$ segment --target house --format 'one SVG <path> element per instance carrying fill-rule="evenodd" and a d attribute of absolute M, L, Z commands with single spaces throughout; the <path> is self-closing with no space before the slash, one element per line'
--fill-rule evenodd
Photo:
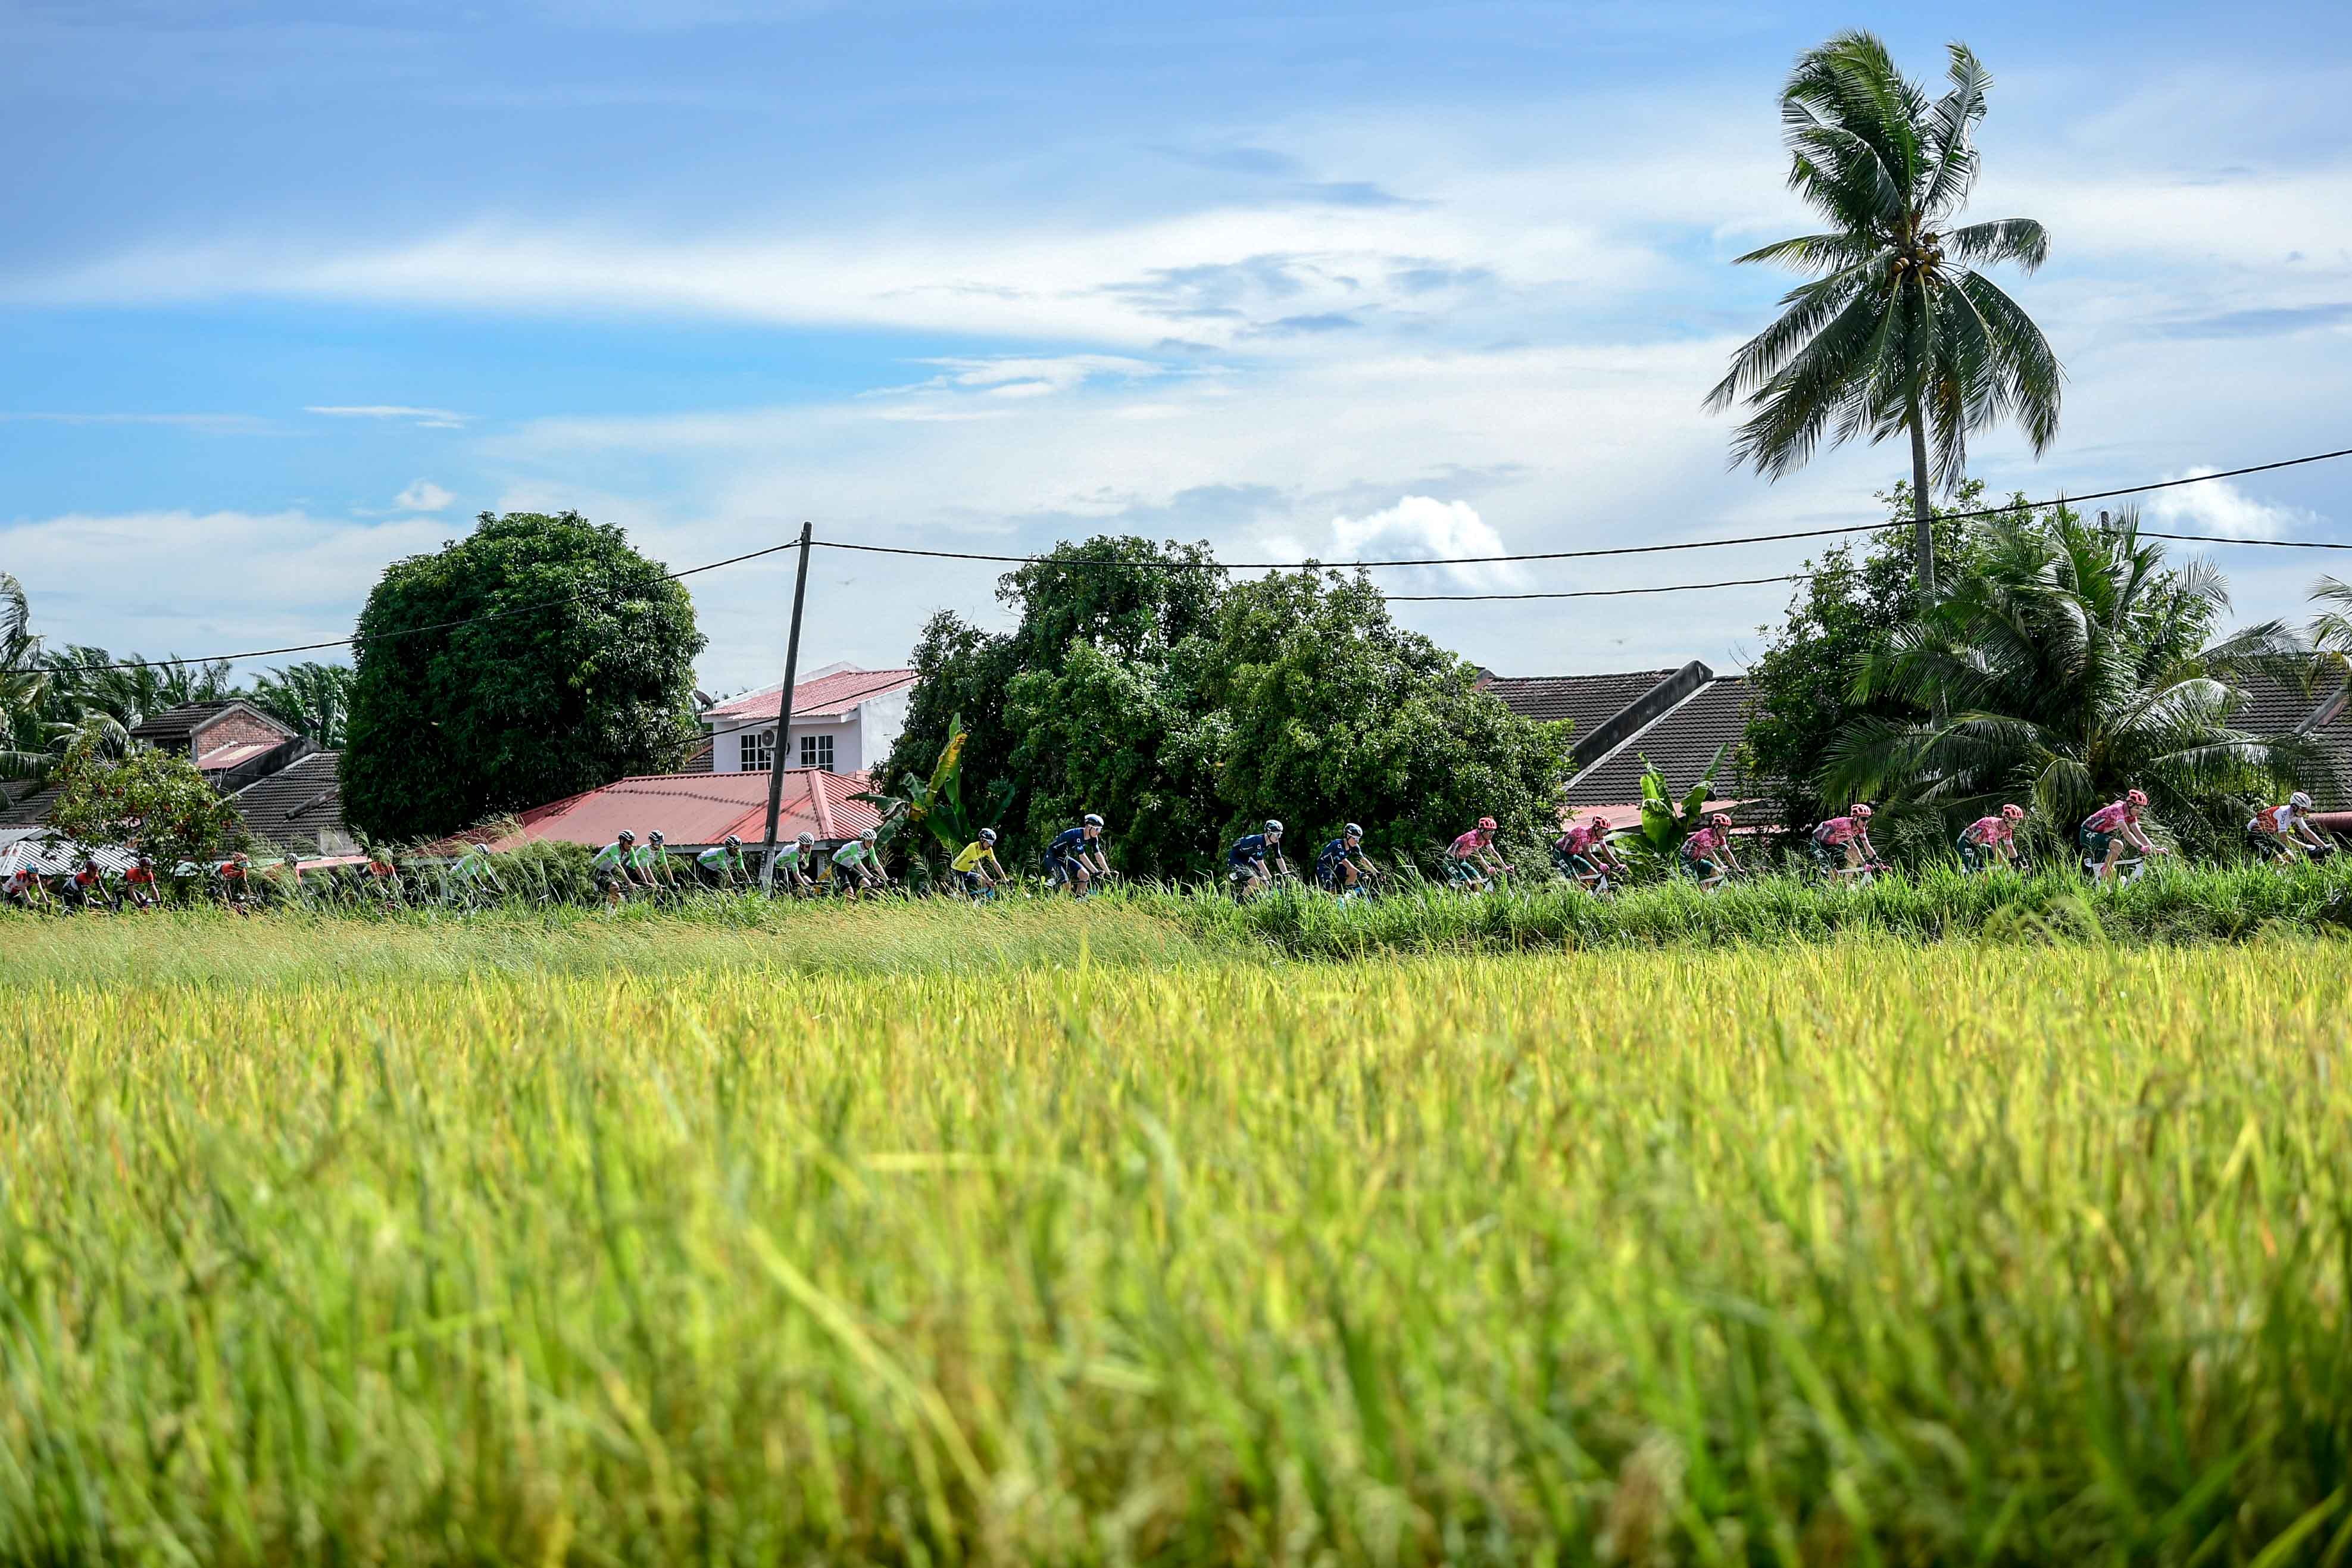
<path fill-rule="evenodd" d="M 795 685 L 784 766 L 857 775 L 882 764 L 904 727 L 908 704 L 919 677 L 913 669 L 864 669 L 843 663 L 823 668 Z M 707 707 L 700 718 L 710 732 L 709 768 L 713 773 L 766 773 L 774 761 L 774 731 L 782 683 Z M 699 771 L 699 753 L 688 771 Z"/>
<path fill-rule="evenodd" d="M 1739 770 L 1737 752 L 1755 700 L 1745 675 L 1720 676 L 1696 659 L 1677 668 L 1588 676 L 1507 678 L 1482 670 L 1477 684 L 1517 712 L 1533 719 L 1572 721 L 1571 773 L 1563 789 L 1563 805 L 1582 816 L 1597 810 L 1615 820 L 1637 820 L 1644 766 L 1654 763 L 1676 795 L 1696 784 L 1721 749 L 1725 754 L 1715 774 L 1717 802 L 1738 816 L 1761 816 L 1779 787 L 1771 781 L 1748 778 Z"/>
<path fill-rule="evenodd" d="M 732 772 L 636 775 L 521 813 L 517 829 L 490 842 L 493 850 L 513 849 L 532 841 L 553 840 L 599 847 L 614 840 L 623 828 L 633 831 L 641 844 L 657 829 L 672 849 L 691 849 L 719 844 L 731 834 L 754 848 L 763 841 L 770 781 L 768 773 Z M 880 813 L 872 805 L 850 798 L 866 788 L 864 781 L 820 769 L 786 769 L 783 777 L 778 838 L 787 842 L 804 831 L 831 847 L 880 824 Z"/>
<path fill-rule="evenodd" d="M 358 847 L 342 819 L 337 752 L 324 751 L 284 723 L 243 700 L 228 700 L 184 704 L 148 717 L 128 731 L 133 745 L 180 752 L 191 759 L 215 790 L 231 799 L 258 844 L 299 854 L 345 854 Z M 0 813 L 0 827 L 37 826 L 47 821 L 54 786 L 16 801 Z"/>

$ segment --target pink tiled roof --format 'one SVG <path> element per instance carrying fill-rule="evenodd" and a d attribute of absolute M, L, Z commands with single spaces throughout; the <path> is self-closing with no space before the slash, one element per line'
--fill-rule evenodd
<path fill-rule="evenodd" d="M 633 830 L 641 843 L 652 830 L 660 830 L 670 845 L 715 844 L 732 835 L 754 844 L 763 837 L 770 775 L 765 773 L 642 774 L 521 813 L 520 831 L 492 842 L 494 849 L 510 849 L 530 840 L 551 839 L 600 847 L 612 841 L 624 827 Z M 849 798 L 867 787 L 861 779 L 819 769 L 786 769 L 779 835 L 787 839 L 804 830 L 822 839 L 843 839 L 878 824 L 880 815 L 873 805 Z"/>
<path fill-rule="evenodd" d="M 794 688 L 793 710 L 795 718 L 828 718 L 844 716 L 866 700 L 915 685 L 919 672 L 909 668 L 872 670 L 844 670 L 799 683 Z M 709 708 L 702 714 L 704 721 L 720 724 L 738 720 L 774 717 L 781 687 L 780 683 Z"/>
<path fill-rule="evenodd" d="M 202 754 L 196 759 L 198 769 L 208 772 L 221 771 L 233 767 L 272 750 L 281 742 L 229 742 Z"/>

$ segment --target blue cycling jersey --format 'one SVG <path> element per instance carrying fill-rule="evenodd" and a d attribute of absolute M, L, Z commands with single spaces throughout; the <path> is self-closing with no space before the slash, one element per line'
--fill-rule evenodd
<path fill-rule="evenodd" d="M 1318 868 L 1332 867 L 1353 853 L 1348 846 L 1346 839 L 1343 836 L 1329 841 L 1318 851 L 1317 861 Z"/>
<path fill-rule="evenodd" d="M 1085 827 L 1082 826 L 1065 830 L 1055 837 L 1046 847 L 1046 858 L 1051 861 L 1061 861 L 1088 849 Z"/>
<path fill-rule="evenodd" d="M 1263 863 L 1270 848 L 1278 850 L 1278 847 L 1270 844 L 1265 834 L 1259 833 L 1244 837 L 1234 844 L 1228 854 L 1229 864 L 1237 866 L 1251 862 Z"/>

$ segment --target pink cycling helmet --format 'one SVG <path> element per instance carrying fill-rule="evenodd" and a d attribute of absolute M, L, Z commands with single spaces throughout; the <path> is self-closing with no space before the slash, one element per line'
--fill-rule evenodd
<path fill-rule="evenodd" d="M 1492 816 L 1483 816 L 1478 820 L 1477 826 L 1479 830 L 1491 832 L 1496 830 L 1497 824 Z"/>
<path fill-rule="evenodd" d="M 1727 813 L 1718 812 L 1712 815 L 1708 819 L 1709 823 L 1713 826 L 1719 828 L 1728 828 L 1731 825 L 1732 819 Z"/>
<path fill-rule="evenodd" d="M 2000 816 L 2012 822 L 2024 820 L 2026 814 L 2023 808 L 2014 804 L 2007 804 L 2001 807 Z"/>
<path fill-rule="evenodd" d="M 1850 815 L 1857 820 L 1868 820 L 1873 815 L 1873 807 L 1866 803 L 1857 803 L 1852 807 Z"/>
<path fill-rule="evenodd" d="M 2127 804 L 2133 806 L 2146 806 L 2148 803 L 2148 797 L 2141 789 L 2134 788 L 2127 792 L 2126 798 Z"/>

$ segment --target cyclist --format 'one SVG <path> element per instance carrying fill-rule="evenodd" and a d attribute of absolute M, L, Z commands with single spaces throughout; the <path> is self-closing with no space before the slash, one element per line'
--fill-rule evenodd
<path fill-rule="evenodd" d="M 219 884 L 224 900 L 241 916 L 248 912 L 247 900 L 250 861 L 244 852 L 239 851 L 224 859 L 212 863 L 211 873 Z"/>
<path fill-rule="evenodd" d="M 486 842 L 477 841 L 449 868 L 448 878 L 454 893 L 466 901 L 492 901 L 503 896 L 504 890 L 491 859 L 491 851 Z"/>
<path fill-rule="evenodd" d="M 1047 845 L 1043 859 L 1049 886 L 1069 884 L 1076 897 L 1087 897 L 1094 876 L 1108 877 L 1110 873 L 1102 842 L 1105 825 L 1100 815 L 1087 813 L 1079 826 L 1062 831 Z"/>
<path fill-rule="evenodd" d="M 729 835 L 721 845 L 704 849 L 696 856 L 694 863 L 698 875 L 706 887 L 718 891 L 731 891 L 740 882 L 749 883 L 750 874 L 743 858 L 740 836 Z"/>
<path fill-rule="evenodd" d="M 982 828 L 977 838 L 960 851 L 951 862 L 950 868 L 966 896 L 976 900 L 992 895 L 995 885 L 1010 879 L 995 855 L 996 833 L 992 828 Z"/>
<path fill-rule="evenodd" d="M 796 897 L 808 897 L 814 889 L 815 839 L 812 834 L 803 831 L 791 843 L 779 845 L 774 855 L 772 887 L 782 886 Z"/>
<path fill-rule="evenodd" d="M 657 893 L 675 893 L 677 889 L 677 879 L 660 829 L 650 830 L 645 844 L 636 850 L 634 858 L 641 883 L 650 891 Z"/>
<path fill-rule="evenodd" d="M 1877 854 L 1870 840 L 1868 827 L 1874 813 L 1868 803 L 1857 803 L 1843 816 L 1832 817 L 1816 826 L 1811 837 L 1810 847 L 1813 858 L 1832 882 L 1861 876 L 1880 868 Z"/>
<path fill-rule="evenodd" d="M 881 869 L 877 847 L 877 831 L 868 826 L 857 837 L 846 841 L 833 853 L 832 859 L 835 879 L 861 900 L 868 889 L 878 890 L 887 884 L 887 879 Z"/>
<path fill-rule="evenodd" d="M 1606 896 L 1612 892 L 1612 876 L 1622 881 L 1625 874 L 1624 863 L 1615 855 L 1609 843 L 1610 823 L 1605 816 L 1596 813 L 1581 824 L 1572 824 L 1554 844 L 1554 863 L 1564 876 L 1599 896 Z"/>
<path fill-rule="evenodd" d="M 1743 871 L 1729 844 L 1730 816 L 1725 812 L 1713 813 L 1702 826 L 1685 837 L 1679 848 L 1683 871 L 1696 879 L 1703 891 L 1715 891 L 1728 874 L 1739 874 Z"/>
<path fill-rule="evenodd" d="M 1454 839 L 1445 854 L 1449 883 L 1461 889 L 1466 894 L 1484 891 L 1493 879 L 1513 869 L 1489 851 L 1498 827 L 1494 817 L 1482 816 L 1475 827 Z"/>
<path fill-rule="evenodd" d="M 404 888 L 396 865 L 388 853 L 371 849 L 366 852 L 365 865 L 358 868 L 361 888 L 364 893 L 371 894 L 389 908 L 404 904 Z"/>
<path fill-rule="evenodd" d="M 1339 836 L 1326 843 L 1318 852 L 1315 866 L 1317 883 L 1325 890 L 1339 894 L 1343 900 L 1362 895 L 1366 879 L 1377 878 L 1379 873 L 1361 850 L 1363 829 L 1359 824 L 1347 823 Z"/>
<path fill-rule="evenodd" d="M 635 837 L 632 829 L 621 829 L 614 841 L 600 849 L 592 859 L 591 869 L 598 892 L 604 897 L 609 907 L 616 908 L 642 884 L 635 864 Z"/>
<path fill-rule="evenodd" d="M 1286 878 L 1291 874 L 1279 848 L 1285 827 L 1278 820 L 1268 819 L 1260 832 L 1246 835 L 1236 840 L 1228 850 L 1227 877 L 1236 899 L 1245 899 L 1262 888 L 1271 886 L 1272 879 L 1266 865 L 1268 855 L 1272 857 L 1276 872 Z"/>
<path fill-rule="evenodd" d="M 2271 857 L 2283 870 L 2294 862 L 2299 850 L 2328 854 L 2332 849 L 2309 825 L 2305 817 L 2313 806 L 2310 795 L 2298 790 L 2283 805 L 2259 809 L 2246 826 L 2247 837 L 2258 855 Z"/>
<path fill-rule="evenodd" d="M 1972 874 L 1999 866 L 2017 869 L 2018 860 L 2014 838 L 2016 826 L 2025 818 L 2024 809 L 2014 804 L 2005 804 L 1998 814 L 1980 817 L 1962 830 L 1956 843 L 1965 870 Z"/>
<path fill-rule="evenodd" d="M 2137 849 L 2142 857 L 2167 852 L 2152 842 L 2139 825 L 2139 809 L 2149 804 L 2145 792 L 2134 787 L 2122 798 L 2098 809 L 2082 822 L 2077 837 L 2084 853 L 2085 868 L 2091 871 L 2095 881 L 2111 881 L 2126 848 Z"/>
<path fill-rule="evenodd" d="M 157 879 L 152 858 L 143 852 L 137 855 L 124 875 L 125 895 L 132 908 L 142 910 L 153 909 L 158 905 Z"/>
<path fill-rule="evenodd" d="M 42 908 L 46 901 L 43 883 L 27 858 L 9 873 L 4 884 L 0 884 L 0 894 L 4 894 L 8 902 L 29 908 Z"/>

